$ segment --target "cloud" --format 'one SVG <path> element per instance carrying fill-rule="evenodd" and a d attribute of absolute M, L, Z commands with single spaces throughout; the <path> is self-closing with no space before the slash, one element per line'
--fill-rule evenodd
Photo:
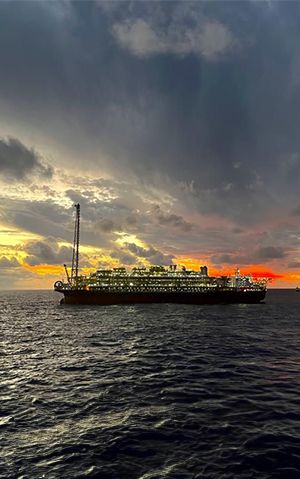
<path fill-rule="evenodd" d="M 119 260 L 121 265 L 133 265 L 137 262 L 137 258 L 133 255 L 124 251 L 120 250 L 116 250 L 112 252 L 111 252 L 110 256 L 115 259 L 117 259 Z"/>
<path fill-rule="evenodd" d="M 125 245 L 126 249 L 139 258 L 144 258 L 148 260 L 151 264 L 156 265 L 169 265 L 173 263 L 174 255 L 167 255 L 155 248 L 151 245 L 148 245 L 148 248 L 144 248 L 133 243 L 126 243 Z"/>
<path fill-rule="evenodd" d="M 214 60 L 220 56 L 231 51 L 233 47 L 237 45 L 237 40 L 233 36 L 229 29 L 224 25 L 220 23 L 215 21 L 215 22 L 206 23 L 203 28 L 203 30 L 200 34 L 196 35 L 191 35 L 191 40 L 193 45 L 197 45 L 196 48 L 196 52 L 199 48 L 199 52 L 207 59 Z"/>
<path fill-rule="evenodd" d="M 294 216 L 300 216 L 300 205 L 296 205 L 298 206 L 293 206 L 290 212 L 291 215 Z"/>
<path fill-rule="evenodd" d="M 29 255 L 25 258 L 25 262 L 30 266 L 34 266 L 43 264 L 52 265 L 60 265 L 66 263 L 70 263 L 72 256 L 72 247 L 62 246 L 55 251 L 54 248 L 44 241 L 38 241 L 28 243 L 24 249 L 24 251 Z M 52 245 L 54 243 L 51 241 Z"/>
<path fill-rule="evenodd" d="M 282 247 L 266 246 L 268 247 L 259 247 L 255 252 L 255 256 L 260 259 L 265 260 L 282 258 L 286 255 Z"/>
<path fill-rule="evenodd" d="M 175 214 L 168 213 L 164 213 L 159 206 L 160 205 L 154 205 L 153 210 L 154 216 L 158 224 L 162 226 L 172 227 L 180 230 L 183 232 L 189 232 L 192 228 L 192 224 L 184 220 L 183 217 Z"/>
<path fill-rule="evenodd" d="M 5 257 L 1 257 L 0 260 L 0 268 L 14 268 L 21 267 L 21 265 L 18 260 L 14 257 L 10 259 L 9 259 Z"/>
<path fill-rule="evenodd" d="M 287 266 L 289 268 L 291 268 L 300 269 L 300 261 L 296 261 L 297 260 L 293 261 L 290 261 Z"/>
<path fill-rule="evenodd" d="M 103 233 L 110 233 L 116 231 L 120 231 L 120 227 L 113 221 L 109 219 L 105 218 L 103 218 L 103 219 L 95 223 L 95 229 Z"/>
<path fill-rule="evenodd" d="M 19 197 L 3 197 L 0 213 L 0 218 L 4 223 L 12 225 L 23 231 L 28 231 L 41 236 L 53 236 L 61 238 L 67 241 L 72 241 L 74 225 L 74 216 L 73 208 L 66 207 L 55 202 L 55 198 L 45 200 L 31 199 L 23 199 Z"/>
<path fill-rule="evenodd" d="M 112 29 L 115 36 L 121 44 L 131 50 L 134 54 L 143 56 L 146 55 L 166 52 L 166 46 L 162 40 L 160 40 L 156 34 L 143 19 L 139 19 L 132 21 L 126 21 L 121 24 L 117 23 L 113 25 Z"/>
<path fill-rule="evenodd" d="M 238 254 L 236 255 L 224 253 L 221 254 L 213 255 L 210 258 L 211 263 L 216 264 L 214 265 L 220 264 L 241 265 L 248 265 L 253 264 L 253 258 L 249 256 L 245 255 Z"/>
<path fill-rule="evenodd" d="M 10 123 L 11 132 L 26 119 L 26 127 L 32 136 L 36 131 L 36 138 L 51 138 L 51 151 L 60 152 L 59 159 L 70 171 L 77 168 L 106 171 L 114 177 L 131 178 L 135 175 L 147 184 L 160 184 L 167 191 L 173 183 L 194 181 L 194 207 L 204 214 L 216 214 L 237 221 L 256 222 L 269 216 L 276 204 L 297 191 L 297 183 L 289 190 L 287 185 L 291 178 L 298 178 L 299 162 L 293 160 L 292 170 L 283 166 L 299 149 L 296 124 L 298 124 L 297 89 L 291 87 L 290 72 L 298 58 L 298 29 L 289 27 L 289 21 L 300 16 L 297 7 L 277 6 L 271 13 L 264 2 L 241 2 L 233 5 L 228 2 L 120 2 L 107 12 L 90 2 L 67 2 L 68 8 L 52 6 L 51 2 L 41 2 L 34 6 L 29 2 L 23 2 L 18 11 L 13 11 L 10 2 L 0 2 L 0 55 L 3 60 L 0 76 L 1 85 L 0 102 L 7 103 L 7 109 L 16 121 Z M 255 184 L 255 172 L 263 179 L 265 193 L 251 190 Z M 282 21 L 281 34 L 275 35 L 272 25 L 279 14 Z M 126 47 L 122 50 L 111 38 L 111 33 Z M 243 44 L 243 55 L 230 55 L 238 50 Z M 22 78 L 22 88 L 12 80 Z M 11 41 L 12 32 L 16 33 L 18 41 Z M 288 33 L 290 40 L 288 47 L 284 41 Z M 146 55 L 147 61 L 141 62 L 140 55 Z M 140 54 L 128 55 L 128 49 Z M 214 61 L 225 56 L 226 62 Z M 223 190 L 233 184 L 229 193 Z M 280 187 L 281 195 L 274 194 Z"/>
<path fill-rule="evenodd" d="M 45 163 L 44 161 L 33 148 L 29 149 L 22 142 L 15 138 L 10 138 L 6 140 L 0 137 L 0 173 L 10 179 L 22 181 L 30 175 L 37 175 L 47 179 L 51 179 L 53 175 L 53 168 Z"/>
<path fill-rule="evenodd" d="M 267 246 L 265 247 L 258 247 L 251 251 L 247 254 L 231 254 L 225 253 L 214 255 L 212 255 L 210 259 L 213 264 L 226 264 L 245 265 L 258 264 L 267 262 L 276 259 L 280 259 L 285 257 L 286 253 L 282 247 Z"/>
<path fill-rule="evenodd" d="M 52 236 L 69 243 L 73 243 L 75 213 L 72 203 L 61 191 L 54 191 L 54 196 L 41 201 L 38 194 L 37 197 L 23 199 L 15 195 L 2 197 L 2 202 L 0 210 L 0 220 L 4 223 L 15 227 L 20 230 L 29 232 L 42 237 L 47 237 Z M 94 199 L 93 197 L 89 205 L 82 202 L 81 243 L 97 247 L 110 247 L 110 241 L 115 237 L 114 233 L 111 237 L 109 233 L 101 234 L 95 230 L 95 224 L 97 220 L 99 209 L 110 214 L 111 210 L 104 207 L 102 201 Z M 81 201 L 82 196 L 78 195 Z"/>
<path fill-rule="evenodd" d="M 154 25 L 156 23 L 140 18 L 128 19 L 120 23 L 115 23 L 112 27 L 113 34 L 121 46 L 128 49 L 132 53 L 140 57 L 163 54 L 172 54 L 180 56 L 192 55 L 201 56 L 210 61 L 214 61 L 231 52 L 238 43 L 228 28 L 218 21 L 205 19 L 200 16 L 198 20 L 193 26 L 189 26 L 189 24 L 183 16 L 173 15 L 173 21 L 167 26 Z"/>
<path fill-rule="evenodd" d="M 97 8 L 93 2 L 21 2 L 17 10 L 11 2 L 0 2 L 0 100 L 2 137 L 11 136 L 19 140 L 1 140 L 2 147 L 20 150 L 19 141 L 27 152 L 25 166 L 6 162 L 0 165 L 0 173 L 6 185 L 1 192 L 1 220 L 6 226 L 45 237 L 51 235 L 72 243 L 74 220 L 73 201 L 82 204 L 82 243 L 113 251 L 117 229 L 133 230 L 136 237 L 160 252 L 165 251 L 179 256 L 211 258 L 229 264 L 271 262 L 280 266 L 285 252 L 292 251 L 296 259 L 299 246 L 299 225 L 296 217 L 288 213 L 298 205 L 300 182 L 299 40 L 300 2 L 276 2 L 271 10 L 265 2 L 117 2 L 110 8 Z M 45 160 L 51 156 L 62 171 L 55 170 L 50 189 L 43 188 L 43 179 L 48 180 Z M 140 257 L 124 249 L 125 261 L 144 260 L 149 253 L 139 250 Z M 40 175 L 32 190 L 26 189 L 26 178 Z M 148 212 L 153 204 L 160 205 L 157 215 Z M 108 220 L 96 231 L 95 224 L 104 219 Z M 160 261 L 150 249 L 151 262 Z M 280 30 L 273 30 L 280 18 Z M 58 250 L 47 241 L 56 255 Z"/>
<path fill-rule="evenodd" d="M 126 217 L 125 222 L 126 228 L 130 230 L 133 229 L 137 229 L 138 225 L 138 220 L 136 216 L 130 215 Z"/>

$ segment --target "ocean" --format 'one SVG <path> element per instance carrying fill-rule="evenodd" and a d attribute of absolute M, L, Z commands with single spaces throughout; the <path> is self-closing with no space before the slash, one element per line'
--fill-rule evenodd
<path fill-rule="evenodd" d="M 269 290 L 264 305 L 140 305 L 99 307 L 59 305 L 60 294 L 48 291 L 13 291 L 0 293 L 0 380 L 0 479 L 65 479 L 78 478 L 121 479 L 249 479 L 300 479 L 300 293 L 290 290 Z"/>

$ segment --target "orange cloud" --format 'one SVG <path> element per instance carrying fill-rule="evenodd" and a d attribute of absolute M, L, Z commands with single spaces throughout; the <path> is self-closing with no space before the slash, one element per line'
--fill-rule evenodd
<path fill-rule="evenodd" d="M 45 264 L 43 265 L 29 266 L 28 264 L 24 263 L 23 262 L 23 267 L 28 270 L 36 273 L 42 276 L 53 275 L 64 275 L 65 271 L 63 267 L 61 266 L 53 265 L 49 265 Z"/>
<path fill-rule="evenodd" d="M 26 269 L 39 275 L 44 276 L 48 276 L 46 275 L 65 277 L 65 269 L 63 266 L 42 264 L 42 265 L 31 266 L 23 262 L 22 266 Z M 84 274 L 86 275 L 95 270 L 95 268 L 81 268 L 80 270 L 80 274 Z M 70 273 L 70 267 L 69 269 L 69 275 Z"/>
<path fill-rule="evenodd" d="M 246 275 L 251 274 L 255 278 L 269 278 L 273 280 L 293 281 L 300 280 L 300 275 L 287 273 L 283 272 L 277 273 L 270 269 L 266 269 L 265 265 L 250 265 L 249 267 L 241 269 L 241 274 Z M 235 271 L 235 268 L 217 269 L 210 265 L 209 261 L 203 259 L 202 261 L 196 260 L 192 258 L 180 258 L 179 263 L 185 266 L 190 269 L 199 270 L 199 265 L 207 265 L 209 269 L 209 273 L 211 276 L 234 275 Z"/>

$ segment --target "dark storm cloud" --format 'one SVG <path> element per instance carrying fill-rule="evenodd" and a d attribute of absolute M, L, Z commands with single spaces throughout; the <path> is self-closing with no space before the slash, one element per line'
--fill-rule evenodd
<path fill-rule="evenodd" d="M 151 264 L 156 265 L 169 265 L 173 263 L 174 255 L 167 255 L 163 253 L 159 250 L 150 245 L 149 244 L 147 249 L 139 246 L 133 243 L 126 243 L 125 247 L 133 254 L 140 258 L 144 258 L 148 260 Z"/>
<path fill-rule="evenodd" d="M 50 245 L 45 241 L 38 241 L 36 242 L 32 242 L 27 245 L 23 250 L 29 255 L 25 258 L 25 262 L 30 266 L 34 266 L 42 264 L 55 265 L 59 265 L 70 262 L 70 260 L 72 257 L 72 248 L 70 247 L 62 246 L 55 251 L 53 248 L 53 240 Z"/>
<path fill-rule="evenodd" d="M 137 214 L 131 214 L 131 209 L 122 202 L 126 202 L 127 198 L 126 194 L 122 193 L 123 189 L 123 185 L 118 185 L 118 189 L 114 188 L 114 198 L 110 199 L 108 194 L 107 199 L 104 189 L 104 194 L 100 184 L 99 191 L 77 191 L 72 189 L 66 191 L 66 195 L 75 203 L 80 203 L 83 214 L 83 220 L 92 224 L 94 231 L 98 234 L 104 233 L 106 235 L 113 234 L 120 231 L 128 231 L 135 230 L 138 225 L 138 218 Z M 99 199 L 97 193 L 104 197 L 104 199 Z"/>
<path fill-rule="evenodd" d="M 164 226 L 177 228 L 183 232 L 189 232 L 192 228 L 192 224 L 186 221 L 180 216 L 175 214 L 167 213 L 163 212 L 159 206 L 160 205 L 155 205 L 153 208 L 153 213 L 155 218 L 159 225 Z"/>
<path fill-rule="evenodd" d="M 110 256 L 115 259 L 117 259 L 119 260 L 121 264 L 128 265 L 130 266 L 135 264 L 138 261 L 136 257 L 133 255 L 129 253 L 125 252 L 121 250 L 118 250 L 111 252 Z"/>
<path fill-rule="evenodd" d="M 24 231 L 28 231 L 37 235 L 44 236 L 51 236 L 67 242 L 73 243 L 74 225 L 75 218 L 74 207 L 64 205 L 54 199 L 40 200 L 26 200 L 11 198 L 2 198 L 1 203 L 0 218 L 5 224 L 9 224 Z M 96 247 L 108 247 L 113 237 L 108 234 L 99 234 L 95 227 L 95 221 L 101 211 L 106 212 L 105 202 L 99 201 L 94 203 L 93 208 L 87 205 L 82 208 L 83 214 L 81 232 L 81 243 Z M 78 193 L 78 197 L 82 200 L 82 198 Z"/>
<path fill-rule="evenodd" d="M 212 255 L 210 259 L 213 264 L 223 264 L 246 265 L 264 263 L 271 261 L 275 259 L 285 258 L 286 254 L 282 247 L 267 246 L 265 247 L 256 247 L 253 251 L 246 254 L 230 254 L 224 253 L 217 255 Z"/>
<path fill-rule="evenodd" d="M 268 246 L 266 247 L 261 247 L 256 250 L 255 255 L 259 258 L 260 258 L 264 260 L 268 259 L 272 259 L 283 258 L 285 255 L 284 249 L 280 247 Z"/>
<path fill-rule="evenodd" d="M 23 249 L 23 250 L 27 255 L 24 262 L 30 266 L 45 265 L 61 265 L 66 264 L 71 267 L 71 262 L 72 258 L 73 248 L 68 246 L 59 246 L 57 239 L 52 237 L 49 237 L 42 241 L 33 241 L 28 243 Z M 92 267 L 91 263 L 90 263 L 86 254 L 82 253 L 80 255 L 80 267 Z M 0 264 L 1 266 L 1 259 Z"/>
<path fill-rule="evenodd" d="M 91 2 L 19 2 L 0 2 L 0 98 L 14 117 L 53 139 L 53 143 L 63 144 L 75 159 L 70 167 L 85 167 L 85 162 L 94 168 L 105 167 L 114 175 L 139 176 L 141 184 L 158 183 L 167 189 L 174 183 L 193 184 L 193 193 L 185 201 L 196 211 L 217 215 L 247 224 L 266 220 L 279 205 L 294 201 L 300 186 L 299 138 L 300 110 L 299 72 L 300 6 L 297 2 L 246 2 L 119 2 L 112 7 Z"/>
<path fill-rule="evenodd" d="M 243 255 L 239 254 L 235 255 L 224 253 L 217 255 L 212 255 L 210 258 L 211 263 L 217 265 L 227 264 L 234 265 L 249 265 L 254 263 L 253 258 L 253 257 L 247 255 Z M 256 261 L 257 264 L 260 261 Z"/>
<path fill-rule="evenodd" d="M 114 216 L 114 218 L 121 217 L 129 214 L 131 210 L 124 205 L 118 199 L 99 199 L 95 193 L 96 192 L 84 192 L 77 190 L 72 189 L 66 191 L 66 196 L 70 198 L 74 203 L 79 203 L 84 211 L 84 217 L 91 221 L 99 221 L 105 219 L 111 219 L 109 218 L 100 218 L 107 214 L 108 217 Z"/>
<path fill-rule="evenodd" d="M 17 180 L 24 180 L 28 175 L 35 174 L 39 175 L 42 177 L 50 179 L 53 175 L 53 170 L 51 166 L 45 164 L 42 159 L 33 148 L 29 149 L 16 138 L 10 138 L 6 140 L 0 137 L 0 173 L 10 179 Z"/>
<path fill-rule="evenodd" d="M 136 229 L 138 226 L 138 220 L 136 216 L 129 215 L 125 220 L 126 227 L 130 230 L 131 229 Z"/>
<path fill-rule="evenodd" d="M 95 229 L 100 231 L 104 233 L 110 233 L 114 231 L 120 231 L 120 226 L 119 226 L 113 221 L 109 219 L 105 218 L 96 223 L 95 225 Z"/>
<path fill-rule="evenodd" d="M 0 217 L 3 222 L 14 226 L 22 230 L 28 231 L 38 235 L 47 236 L 55 236 L 71 242 L 72 240 L 72 235 L 74 216 L 73 209 L 64 207 L 50 200 L 40 201 L 31 201 L 19 199 L 1 198 L 1 212 Z"/>

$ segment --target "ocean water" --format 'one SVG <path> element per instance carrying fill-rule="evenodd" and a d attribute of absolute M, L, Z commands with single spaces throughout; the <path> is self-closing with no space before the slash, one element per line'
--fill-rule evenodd
<path fill-rule="evenodd" d="M 300 294 L 294 291 L 269 290 L 265 304 L 255 305 L 180 306 L 168 304 L 97 307 L 59 305 L 60 294 L 52 292 L 0 292 L 0 397 L 0 478 L 59 479 L 84 478 L 115 479 L 231 479 L 300 478 Z"/>

